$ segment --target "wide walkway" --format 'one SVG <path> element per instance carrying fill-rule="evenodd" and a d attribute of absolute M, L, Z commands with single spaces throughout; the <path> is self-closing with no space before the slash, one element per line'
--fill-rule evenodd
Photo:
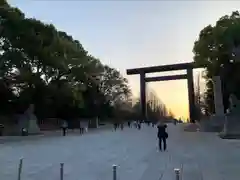
<path fill-rule="evenodd" d="M 17 179 L 17 169 L 20 157 L 24 157 L 23 166 L 22 180 L 59 180 L 59 173 L 60 163 L 64 161 L 64 180 L 112 180 L 112 164 L 118 164 L 118 180 L 174 180 L 173 168 L 181 168 L 182 172 L 182 180 L 236 180 L 240 178 L 240 141 L 234 140 L 223 140 L 219 138 L 213 133 L 201 133 L 183 132 L 181 126 L 169 125 L 169 147 L 167 152 L 157 152 L 156 139 L 156 128 L 144 126 L 142 130 L 132 129 L 126 128 L 122 131 L 113 132 L 110 130 L 105 130 L 87 134 L 84 136 L 74 135 L 63 137 L 42 138 L 35 141 L 25 141 L 0 144 L 0 180 L 10 180 Z"/>
<path fill-rule="evenodd" d="M 178 127 L 170 127 L 169 130 L 170 137 L 169 138 L 169 148 L 168 152 L 157 155 L 152 155 L 152 159 L 148 169 L 152 169 L 152 174 L 160 174 L 160 179 L 165 180 L 169 180 L 174 179 L 173 169 L 177 168 L 181 169 L 182 173 L 182 180 L 231 180 L 240 179 L 240 173 L 239 169 L 240 165 L 240 140 L 223 140 L 218 137 L 215 133 L 191 132 L 183 132 L 180 124 Z M 150 170 L 145 173 L 146 175 L 140 180 L 146 179 L 151 176 L 149 174 Z M 152 180 L 157 178 L 151 177 Z"/>

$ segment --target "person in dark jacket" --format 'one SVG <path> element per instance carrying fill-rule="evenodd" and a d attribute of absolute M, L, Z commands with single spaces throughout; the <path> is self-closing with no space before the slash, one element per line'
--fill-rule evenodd
<path fill-rule="evenodd" d="M 128 126 L 130 129 L 131 125 L 131 122 L 129 120 L 128 122 Z"/>
<path fill-rule="evenodd" d="M 65 120 L 63 120 L 62 124 L 62 128 L 63 136 L 66 136 L 66 131 L 68 127 L 68 122 Z"/>
<path fill-rule="evenodd" d="M 142 122 L 138 121 L 137 126 L 138 130 L 142 129 L 141 128 L 141 123 Z"/>
<path fill-rule="evenodd" d="M 122 121 L 120 125 L 121 130 L 123 130 L 124 126 L 124 123 Z"/>
<path fill-rule="evenodd" d="M 82 135 L 84 133 L 84 129 L 83 124 L 80 120 L 79 122 L 79 126 L 80 134 Z"/>
<path fill-rule="evenodd" d="M 118 125 L 115 121 L 114 125 L 114 129 L 116 132 Z"/>
<path fill-rule="evenodd" d="M 168 133 L 166 132 L 167 126 L 167 125 L 161 122 L 157 127 L 158 129 L 158 133 L 157 135 L 159 142 L 158 141 L 159 146 L 159 150 L 162 151 L 162 145 L 163 143 L 163 148 L 165 152 L 167 148 L 167 142 L 166 142 L 168 137 Z"/>

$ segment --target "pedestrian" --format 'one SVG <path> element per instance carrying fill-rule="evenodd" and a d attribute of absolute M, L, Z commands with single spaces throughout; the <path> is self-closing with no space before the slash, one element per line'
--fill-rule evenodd
<path fill-rule="evenodd" d="M 62 127 L 63 136 L 66 136 L 66 132 L 68 125 L 67 121 L 65 120 L 63 120 Z"/>
<path fill-rule="evenodd" d="M 124 123 L 121 123 L 120 126 L 120 127 L 122 131 L 124 127 Z"/>
<path fill-rule="evenodd" d="M 82 135 L 84 133 L 84 129 L 81 121 L 79 121 L 79 126 L 80 134 Z"/>
<path fill-rule="evenodd" d="M 141 128 L 141 124 L 140 120 L 137 124 L 138 129 L 140 130 Z"/>
<path fill-rule="evenodd" d="M 114 125 L 114 129 L 116 132 L 118 124 L 115 122 Z"/>
<path fill-rule="evenodd" d="M 167 142 L 168 134 L 166 130 L 167 129 L 167 125 L 162 122 L 160 122 L 160 124 L 156 127 L 158 128 L 158 132 L 157 134 L 158 140 L 159 150 L 162 151 L 162 143 L 163 145 L 163 150 L 166 151 L 167 147 Z"/>
<path fill-rule="evenodd" d="M 138 122 L 134 121 L 134 127 L 137 128 L 137 123 Z"/>
<path fill-rule="evenodd" d="M 131 122 L 129 120 L 128 122 L 128 126 L 130 129 L 131 125 Z"/>
<path fill-rule="evenodd" d="M 177 120 L 174 119 L 174 125 L 178 124 L 177 123 Z"/>

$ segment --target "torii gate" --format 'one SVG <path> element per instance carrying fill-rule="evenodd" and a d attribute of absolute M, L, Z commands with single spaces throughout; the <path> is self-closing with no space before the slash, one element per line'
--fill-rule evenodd
<path fill-rule="evenodd" d="M 193 62 L 189 62 L 191 63 L 185 63 L 166 65 L 145 67 L 141 68 L 127 69 L 127 75 L 140 74 L 140 94 L 141 108 L 142 116 L 145 121 L 146 117 L 146 82 L 165 81 L 183 79 L 187 79 L 188 89 L 189 109 L 190 122 L 194 123 L 196 119 L 194 93 L 193 73 L 193 69 L 196 68 L 202 68 Z M 146 77 L 147 72 L 148 73 L 161 72 L 171 71 L 175 71 L 178 70 L 186 70 L 186 74 L 174 75 L 167 76 L 153 77 Z"/>

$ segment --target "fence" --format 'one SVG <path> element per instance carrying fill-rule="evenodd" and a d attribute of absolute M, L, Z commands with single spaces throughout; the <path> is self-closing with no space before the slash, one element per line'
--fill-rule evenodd
<path fill-rule="evenodd" d="M 23 167 L 23 158 L 21 158 L 19 163 L 18 170 L 18 176 L 17 180 L 22 180 L 21 178 Z M 112 180 L 120 180 L 117 177 L 117 167 L 119 166 L 115 165 L 112 165 L 112 173 L 113 175 Z M 60 180 L 64 180 L 64 163 L 60 163 L 60 173 L 59 178 Z M 181 174 L 179 173 L 181 173 L 180 169 L 175 168 L 174 170 L 175 174 L 175 179 L 173 180 L 181 180 L 182 178 L 181 179 Z"/>

